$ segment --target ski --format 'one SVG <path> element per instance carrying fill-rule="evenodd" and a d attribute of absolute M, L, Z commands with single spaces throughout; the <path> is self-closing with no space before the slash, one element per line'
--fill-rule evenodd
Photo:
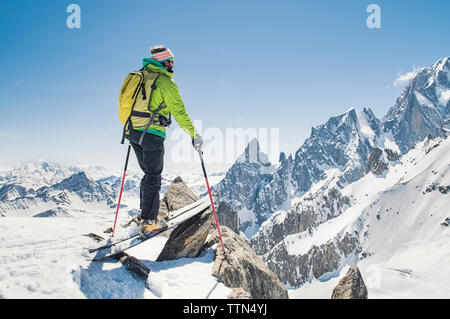
<path fill-rule="evenodd" d="M 180 216 L 187 212 L 188 212 L 198 207 L 204 203 L 207 202 L 208 198 L 204 196 L 204 198 L 197 200 L 197 201 L 177 210 L 170 213 L 169 214 L 168 221 L 175 219 Z M 140 236 L 139 233 L 130 236 L 113 241 L 112 242 L 110 238 L 107 243 L 101 246 L 94 248 L 88 249 L 88 253 L 93 253 L 100 250 L 106 249 L 126 241 L 136 238 Z"/>
<path fill-rule="evenodd" d="M 192 217 L 204 211 L 211 205 L 209 201 L 205 201 L 200 205 L 185 212 L 182 217 L 176 218 L 169 220 L 168 227 L 156 231 L 144 236 L 137 235 L 130 239 L 132 240 L 128 244 L 124 245 L 119 245 L 120 243 L 110 246 L 109 248 L 117 248 L 112 250 L 112 251 L 105 255 L 94 258 L 92 261 L 102 261 L 110 258 L 116 255 L 140 244 L 147 240 L 173 228 Z M 122 241 L 123 244 L 126 241 Z"/>

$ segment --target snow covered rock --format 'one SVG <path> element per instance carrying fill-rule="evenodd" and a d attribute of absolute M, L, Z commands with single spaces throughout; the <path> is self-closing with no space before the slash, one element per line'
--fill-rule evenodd
<path fill-rule="evenodd" d="M 384 162 L 383 155 L 383 151 L 379 148 L 374 148 L 371 152 L 365 169 L 365 173 L 371 172 L 376 175 L 380 175 L 384 173 L 387 169 L 388 165 L 385 160 Z"/>
<path fill-rule="evenodd" d="M 332 294 L 331 299 L 367 299 L 368 295 L 367 287 L 364 282 L 361 273 L 355 263 L 349 269 L 346 275 L 340 280 L 338 284 L 334 289 Z"/>
<path fill-rule="evenodd" d="M 221 232 L 226 252 L 226 259 L 224 258 L 217 231 L 213 231 L 206 245 L 207 248 L 217 243 L 215 250 L 215 260 L 213 270 L 213 276 L 217 277 L 219 281 L 231 288 L 241 288 L 250 294 L 252 298 L 259 299 L 288 299 L 288 293 L 286 289 L 277 277 L 264 263 L 261 258 L 256 255 L 251 248 L 242 238 L 227 227 L 223 226 Z"/>

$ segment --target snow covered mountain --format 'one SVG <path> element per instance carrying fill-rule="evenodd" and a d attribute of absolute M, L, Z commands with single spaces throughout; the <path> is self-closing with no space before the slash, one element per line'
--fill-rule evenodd
<path fill-rule="evenodd" d="M 93 210 L 114 212 L 122 179 L 122 172 L 109 169 L 99 166 L 87 166 L 69 167 L 43 160 L 39 160 L 34 162 L 22 164 L 0 173 L 0 216 L 30 216 L 43 217 L 60 216 L 65 217 L 78 215 L 79 213 Z M 121 206 L 131 215 L 138 213 L 139 203 L 140 182 L 144 174 L 137 169 L 130 168 L 127 172 Z M 177 176 L 181 176 L 184 181 L 190 186 L 193 191 L 200 195 L 206 192 L 205 182 L 200 167 L 195 171 L 186 171 L 182 172 L 168 169 L 163 172 L 161 194 L 166 192 L 170 184 Z M 210 182 L 212 186 L 224 177 L 224 173 L 217 172 L 210 175 Z"/>
<path fill-rule="evenodd" d="M 75 173 L 79 172 L 79 170 L 73 167 L 67 167 L 51 162 L 40 159 L 34 162 L 18 165 L 9 170 L 0 172 L 0 186 L 6 185 L 8 184 L 21 186 L 28 189 L 35 189 L 45 186 L 49 186 L 59 182 Z"/>
<path fill-rule="evenodd" d="M 361 111 L 352 108 L 343 114 L 329 119 L 326 123 L 312 129 L 311 135 L 297 151 L 294 158 L 281 154 L 279 163 L 275 166 L 268 163 L 237 163 L 228 171 L 226 176 L 216 187 L 221 197 L 225 201 L 234 209 L 239 212 L 243 231 L 249 237 L 255 234 L 262 222 L 268 218 L 279 209 L 287 209 L 292 206 L 293 200 L 311 188 L 313 184 L 327 178 L 327 172 L 331 169 L 338 170 L 340 174 L 338 186 L 342 186 L 357 180 L 364 175 L 365 167 L 371 151 L 380 142 L 384 145 L 391 145 L 396 149 L 394 141 L 389 140 L 388 134 L 382 134 L 382 123 L 374 115 L 370 109 L 365 108 Z"/>
<path fill-rule="evenodd" d="M 311 129 L 311 134 L 296 152 L 294 158 L 281 154 L 279 163 L 272 167 L 273 173 L 258 174 L 258 166 L 246 166 L 247 170 L 242 170 L 242 164 L 238 163 L 228 171 L 226 177 L 216 186 L 221 198 L 239 214 L 243 231 L 249 237 L 254 235 L 262 223 L 279 210 L 287 210 L 293 206 L 298 198 L 310 190 L 312 186 L 333 177 L 337 178 L 336 187 L 342 188 L 364 176 L 368 169 L 378 170 L 372 167 L 374 160 L 378 161 L 381 169 L 387 162 L 395 160 L 428 135 L 436 136 L 442 123 L 450 116 L 450 103 L 448 97 L 450 93 L 449 68 L 449 58 L 442 58 L 431 67 L 422 69 L 404 90 L 401 96 L 383 119 L 379 120 L 368 107 L 361 110 L 353 108 L 340 115 L 332 117 L 324 124 Z"/>
<path fill-rule="evenodd" d="M 257 226 L 261 221 L 260 216 L 253 213 L 254 210 L 258 211 L 260 203 L 258 196 L 262 189 L 269 184 L 275 171 L 275 167 L 269 162 L 266 154 L 260 152 L 260 146 L 257 139 L 253 139 L 247 146 L 245 150 L 239 157 L 235 163 L 228 171 L 225 176 L 212 190 L 219 192 L 221 200 L 229 203 L 232 208 L 240 211 L 240 217 L 241 227 L 248 232 L 255 232 Z"/>
<path fill-rule="evenodd" d="M 450 152 L 450 139 L 442 137 L 421 142 L 399 160 L 389 164 L 387 171 L 380 175 L 371 173 L 339 190 L 336 186 L 338 178 L 334 178 L 322 185 L 319 189 L 308 192 L 287 212 L 279 211 L 264 223 L 257 235 L 252 238 L 253 247 L 258 247 L 268 265 L 287 286 L 298 286 L 316 279 L 324 281 L 335 275 L 347 264 L 358 262 L 360 269 L 370 278 L 370 269 L 377 269 L 377 280 L 383 280 L 383 272 L 394 271 L 396 280 L 403 275 L 420 280 L 424 277 L 428 289 L 436 288 L 432 293 L 437 296 L 450 295 L 448 271 L 450 256 L 446 247 L 450 238 L 450 230 L 449 226 L 450 214 L 448 209 L 450 186 L 449 164 Z M 264 242 L 267 238 L 274 238 L 263 234 L 288 228 L 293 223 L 297 224 L 298 229 L 280 239 L 276 244 Z M 382 283 L 378 282 L 376 290 Z"/>
<path fill-rule="evenodd" d="M 217 187 L 221 196 L 241 217 L 241 227 L 249 219 L 254 221 L 251 227 L 242 227 L 249 240 L 252 247 L 287 286 L 297 287 L 317 279 L 323 281 L 335 276 L 349 263 L 362 261 L 371 256 L 384 256 L 396 248 L 383 245 L 384 227 L 373 227 L 383 216 L 382 209 L 395 210 L 395 216 L 385 221 L 406 226 L 393 228 L 392 238 L 401 237 L 408 245 L 407 236 L 412 234 L 410 226 L 414 228 L 419 226 L 408 220 L 408 215 L 424 224 L 425 215 L 429 210 L 435 218 L 427 224 L 436 240 L 442 242 L 447 234 L 444 226 L 449 219 L 447 207 L 449 143 L 445 138 L 448 134 L 450 104 L 448 97 L 450 91 L 449 58 L 442 58 L 429 68 L 423 68 L 403 91 L 396 103 L 382 120 L 377 119 L 369 108 L 358 110 L 352 108 L 341 115 L 330 118 L 327 122 L 312 129 L 311 135 L 297 151 L 294 157 L 282 154 L 273 174 L 261 176 L 249 171 L 249 178 L 230 170 Z M 410 193 L 411 185 L 425 194 L 434 191 L 433 196 L 429 196 L 430 201 L 418 200 L 416 193 Z M 239 177 L 239 195 L 229 200 L 235 188 L 233 181 Z M 255 199 L 255 205 L 242 206 L 248 194 Z M 370 251 L 367 247 L 378 240 L 379 251 Z M 428 244 L 425 240 L 421 245 L 425 253 Z M 394 220 L 398 211 L 404 219 Z M 424 183 L 410 182 L 420 178 Z M 441 264 L 436 260 L 436 267 L 443 269 Z M 253 193 L 242 193 L 247 189 L 251 189 Z M 432 152 L 435 147 L 441 150 Z"/>
<path fill-rule="evenodd" d="M 394 137 L 402 153 L 406 153 L 410 149 L 418 142 L 422 140 L 429 135 L 436 136 L 443 121 L 450 117 L 450 58 L 446 57 L 437 61 L 430 68 L 422 68 L 404 89 L 402 94 L 391 108 L 383 119 L 385 132 L 390 131 Z"/>

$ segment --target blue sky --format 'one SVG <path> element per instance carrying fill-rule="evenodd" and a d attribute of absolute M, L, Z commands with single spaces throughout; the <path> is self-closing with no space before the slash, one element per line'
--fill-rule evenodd
<path fill-rule="evenodd" d="M 448 34 L 450 30 L 450 1 L 298 1 L 252 1 L 185 1 L 63 1 L 59 0 L 19 1 L 1 0 L 0 5 L 0 30 L 2 42 L 0 53 L 1 81 L 0 126 L 0 166 L 11 166 L 17 163 L 43 159 L 69 164 L 86 164 L 122 168 L 127 147 L 120 144 L 122 126 L 117 117 L 117 94 L 126 73 L 140 68 L 142 57 L 148 57 L 151 45 L 166 44 L 175 54 L 175 79 L 192 120 L 202 120 L 203 128 L 279 128 L 280 150 L 293 153 L 309 135 L 312 127 L 324 123 L 329 117 L 343 113 L 351 107 L 370 107 L 378 117 L 384 116 L 401 92 L 403 86 L 393 85 L 397 77 L 420 66 L 428 66 L 450 53 Z M 81 29 L 68 29 L 66 7 L 73 2 L 81 7 Z M 381 29 L 368 29 L 366 7 L 373 2 L 381 7 Z M 170 138 L 171 128 L 166 144 L 166 159 L 174 143 Z"/>

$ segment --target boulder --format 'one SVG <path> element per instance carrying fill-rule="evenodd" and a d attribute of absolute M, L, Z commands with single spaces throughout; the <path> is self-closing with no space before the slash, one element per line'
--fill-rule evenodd
<path fill-rule="evenodd" d="M 181 208 L 194 202 L 200 198 L 182 181 L 181 177 L 177 176 L 174 180 L 169 187 L 164 196 L 160 201 L 160 204 L 158 216 L 160 218 L 165 218 L 171 212 Z M 129 227 L 133 222 L 140 226 L 141 222 L 141 214 L 138 214 L 129 221 L 124 227 Z"/>
<path fill-rule="evenodd" d="M 224 200 L 222 203 L 221 201 L 217 210 L 217 217 L 220 225 L 226 226 L 232 230 L 239 235 L 240 231 L 239 218 L 237 213 L 232 210 L 227 204 Z"/>
<path fill-rule="evenodd" d="M 227 299 L 251 299 L 251 295 L 243 289 L 241 288 L 232 288 L 232 292 L 227 296 Z"/>
<path fill-rule="evenodd" d="M 340 280 L 338 284 L 334 289 L 332 293 L 331 299 L 368 299 L 368 293 L 367 288 L 364 282 L 360 272 L 356 264 L 352 264 L 345 276 Z"/>
<path fill-rule="evenodd" d="M 165 204 L 168 211 L 171 212 L 179 209 L 198 200 L 200 198 L 182 181 L 181 177 L 177 176 L 174 180 L 169 187 L 162 200 Z"/>
<path fill-rule="evenodd" d="M 165 245 L 157 259 L 159 261 L 171 260 L 186 257 L 192 258 L 196 257 L 201 253 L 210 229 L 213 218 L 212 209 L 208 208 L 202 212 L 190 218 L 179 225 L 172 231 Z"/>
<path fill-rule="evenodd" d="M 135 257 L 131 256 L 124 252 L 122 252 L 114 256 L 114 258 L 122 263 L 126 269 L 132 273 L 133 275 L 139 279 L 141 279 L 146 282 L 151 271 L 147 266 L 137 259 Z"/>
<path fill-rule="evenodd" d="M 259 299 L 288 299 L 288 293 L 286 289 L 277 277 L 253 251 L 249 245 L 238 235 L 229 228 L 225 226 L 221 226 L 221 231 L 226 253 L 226 259 L 224 257 L 220 243 L 217 230 L 214 230 L 210 235 L 205 247 L 211 247 L 215 245 L 215 259 L 213 269 L 213 276 L 230 288 L 241 288 L 248 292 L 252 298 Z"/>

